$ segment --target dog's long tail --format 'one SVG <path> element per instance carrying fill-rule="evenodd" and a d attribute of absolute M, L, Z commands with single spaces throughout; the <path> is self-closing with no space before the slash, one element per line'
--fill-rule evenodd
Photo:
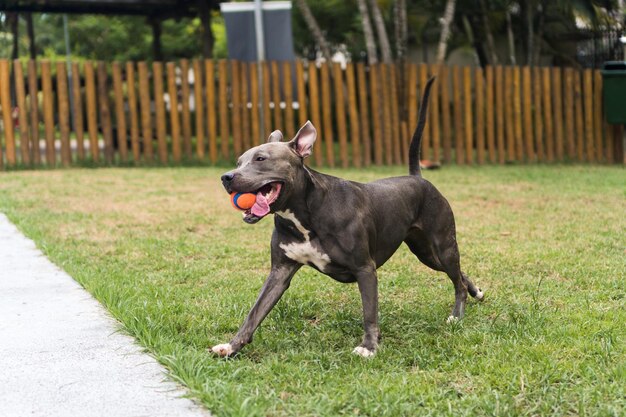
<path fill-rule="evenodd" d="M 421 102 L 418 123 L 413 135 L 410 145 L 409 152 L 409 171 L 410 175 L 421 176 L 420 161 L 420 153 L 422 136 L 426 121 L 427 111 L 429 100 L 430 91 L 433 83 L 436 77 L 432 76 L 427 82 L 424 91 Z"/>

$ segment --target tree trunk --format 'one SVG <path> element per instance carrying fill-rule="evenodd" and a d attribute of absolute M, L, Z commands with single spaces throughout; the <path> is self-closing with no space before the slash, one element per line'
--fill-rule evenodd
<path fill-rule="evenodd" d="M 543 40 L 543 36 L 545 27 L 545 7 L 541 2 L 539 5 L 539 19 L 534 51 L 533 64 L 536 65 L 540 64 L 540 59 Z"/>
<path fill-rule="evenodd" d="M 511 15 L 509 10 L 506 11 L 507 29 L 509 48 L 509 57 L 511 65 L 516 65 L 515 41 L 512 26 Z"/>
<path fill-rule="evenodd" d="M 35 42 L 34 27 L 33 22 L 32 13 L 27 13 L 25 16 L 27 26 L 27 30 L 29 41 L 29 50 L 30 60 L 36 60 L 36 47 Z"/>
<path fill-rule="evenodd" d="M 328 43 L 319 26 L 306 1 L 307 0 L 294 0 L 301 13 L 309 30 L 312 34 L 318 47 L 319 47 L 326 61 L 330 62 L 332 57 Z"/>
<path fill-rule="evenodd" d="M 526 8 L 526 14 L 527 20 L 526 24 L 527 28 L 527 65 L 531 66 L 534 65 L 535 50 L 534 49 L 534 18 L 533 1 L 531 0 L 526 2 L 525 6 Z"/>
<path fill-rule="evenodd" d="M 454 15 L 456 0 L 447 0 L 446 6 L 443 17 L 441 23 L 442 27 L 440 37 L 438 48 L 437 57 L 437 63 L 442 64 L 445 60 L 448 40 L 450 32 L 450 28 Z"/>
<path fill-rule="evenodd" d="M 392 56 L 390 44 L 385 27 L 384 21 L 376 0 L 370 0 L 370 4 L 372 12 L 372 16 L 376 28 L 377 34 L 379 40 L 382 58 L 383 62 L 388 63 L 392 62 Z"/>
<path fill-rule="evenodd" d="M 357 0 L 357 2 L 362 19 L 363 30 L 366 43 L 367 52 L 368 56 L 368 64 L 371 65 L 377 64 L 378 60 L 375 41 L 368 10 L 366 0 Z"/>
<path fill-rule="evenodd" d="M 468 15 L 464 15 L 462 21 L 463 19 L 463 25 L 467 36 L 470 43 L 473 47 L 475 52 L 475 60 L 478 65 L 483 66 L 484 64 L 484 54 L 482 50 L 482 45 L 477 39 L 474 35 L 474 32 L 471 24 L 467 16 Z"/>
<path fill-rule="evenodd" d="M 206 59 L 211 59 L 213 55 L 214 39 L 213 33 L 211 27 L 211 13 L 207 2 L 200 0 L 199 3 L 199 13 L 202 25 L 203 30 L 202 35 L 202 45 L 203 57 Z"/>
<path fill-rule="evenodd" d="M 152 37 L 153 61 L 163 61 L 161 38 L 162 29 L 160 20 L 156 18 L 150 18 L 150 22 L 152 30 Z"/>
<path fill-rule="evenodd" d="M 396 42 L 396 55 L 398 62 L 404 62 L 407 48 L 407 37 L 408 37 L 406 5 L 406 0 L 396 0 L 394 4 L 394 22 Z"/>
<path fill-rule="evenodd" d="M 396 47 L 397 67 L 396 66 L 398 85 L 398 107 L 401 121 L 407 121 L 408 117 L 407 100 L 407 93 L 405 75 L 406 75 L 405 68 L 408 30 L 407 27 L 406 0 L 396 0 L 394 4 L 394 23 L 396 43 Z"/>
<path fill-rule="evenodd" d="M 11 30 L 13 39 L 12 40 L 12 52 L 11 56 L 13 60 L 17 59 L 19 56 L 19 24 L 18 26 L 19 20 L 19 15 L 16 13 L 7 13 L 7 19 L 10 23 Z"/>
<path fill-rule="evenodd" d="M 498 65 L 499 62 L 496 49 L 492 31 L 491 30 L 489 21 L 488 12 L 486 5 L 485 0 L 480 0 L 481 16 L 484 28 L 486 41 L 487 42 L 489 63 L 492 65 Z"/>

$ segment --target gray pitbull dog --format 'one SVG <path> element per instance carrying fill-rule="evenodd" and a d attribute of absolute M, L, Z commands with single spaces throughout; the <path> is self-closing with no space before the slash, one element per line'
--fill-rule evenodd
<path fill-rule="evenodd" d="M 426 115 L 429 93 L 434 78 L 428 82 L 423 95 L 419 121 L 410 145 L 409 176 L 384 179 L 365 184 L 349 181 L 314 171 L 304 164 L 304 159 L 309 156 L 317 135 L 313 125 L 308 121 L 290 142 L 282 142 L 282 133 L 274 130 L 266 143 L 248 150 L 238 159 L 237 168 L 220 177 L 227 192 L 251 192 L 256 194 L 256 202 L 252 208 L 244 212 L 243 221 L 252 224 L 273 212 L 275 225 L 271 241 L 271 270 L 254 305 L 238 332 L 230 342 L 212 347 L 213 352 L 221 356 L 232 356 L 252 341 L 253 333 L 288 288 L 295 273 L 304 265 L 308 265 L 342 283 L 357 283 L 362 299 L 365 335 L 361 344 L 353 352 L 366 358 L 374 355 L 379 343 L 377 271 L 404 242 L 420 261 L 432 269 L 445 272 L 455 286 L 455 304 L 448 321 L 459 320 L 463 315 L 468 292 L 473 297 L 481 301 L 483 294 L 461 270 L 453 214 L 448 202 L 431 183 L 420 177 L 419 151 Z"/>

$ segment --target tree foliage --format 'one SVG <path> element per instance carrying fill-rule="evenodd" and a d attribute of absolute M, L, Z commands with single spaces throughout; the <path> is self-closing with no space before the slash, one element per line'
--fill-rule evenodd
<path fill-rule="evenodd" d="M 79 58 L 111 61 L 139 60 L 152 59 L 152 29 L 145 17 L 129 16 L 78 15 L 68 15 L 68 22 L 70 41 L 70 47 L 72 55 Z M 163 21 L 161 35 L 162 50 L 164 59 L 170 59 L 200 57 L 202 51 L 201 36 L 202 26 L 199 18 L 182 18 L 178 20 L 171 19 Z M 65 44 L 62 14 L 34 14 L 35 41 L 38 55 L 48 57 L 65 55 Z M 28 56 L 28 40 L 25 22 L 20 18 L 19 33 L 20 56 Z M 12 36 L 5 19 L 0 19 L 0 37 L 11 40 Z M 11 41 L 2 41 L 0 45 L 0 57 L 11 57 Z M 216 38 L 216 43 L 225 41 L 223 31 L 216 27 L 213 32 L 222 36 Z M 224 45 L 216 45 L 219 53 L 224 54 Z M 221 21 L 218 17 L 212 26 L 219 26 Z"/>
<path fill-rule="evenodd" d="M 493 63 L 494 59 L 507 64 L 508 53 L 496 51 L 490 39 L 504 39 L 508 33 L 507 14 L 511 16 L 511 30 L 519 56 L 527 57 L 520 64 L 542 53 L 575 55 L 575 51 L 560 51 L 562 39 L 576 37 L 581 31 L 581 24 L 594 28 L 614 27 L 625 18 L 617 13 L 619 0 L 458 0 L 451 26 L 451 35 L 448 41 L 448 52 L 461 47 L 474 49 L 481 63 Z M 71 53 L 76 58 L 107 60 L 150 60 L 152 56 L 152 28 L 145 18 L 130 16 L 69 15 Z M 305 0 L 330 46 L 332 51 L 346 51 L 356 60 L 366 58 L 366 48 L 361 18 L 356 0 Z M 446 0 L 406 0 L 409 48 L 425 44 L 434 45 L 439 38 Z M 162 28 L 162 51 L 164 59 L 201 57 L 202 48 L 202 26 L 198 17 L 164 20 Z M 65 54 L 62 15 L 33 14 L 38 56 L 53 57 Z M 297 7 L 293 7 L 293 29 L 295 50 L 298 55 L 311 57 L 315 55 L 316 42 Z M 212 27 L 216 42 L 214 52 L 215 57 L 226 57 L 226 42 L 223 21 L 217 11 L 212 11 Z M 394 6 L 397 0 L 376 0 L 392 45 L 395 45 Z M 7 58 L 11 56 L 12 36 L 6 15 L 0 14 L 0 57 Z M 28 56 L 28 41 L 25 22 L 20 18 L 19 31 L 19 56 Z M 380 41 L 376 35 L 376 40 L 380 53 Z"/>

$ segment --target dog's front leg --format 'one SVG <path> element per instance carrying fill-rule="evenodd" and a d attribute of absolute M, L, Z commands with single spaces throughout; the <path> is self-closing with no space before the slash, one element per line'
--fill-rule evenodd
<path fill-rule="evenodd" d="M 353 352 L 363 357 L 369 357 L 374 356 L 378 343 L 380 333 L 378 323 L 378 302 L 377 273 L 375 267 L 372 267 L 359 271 L 356 275 L 358 285 L 362 300 L 363 313 L 364 317 L 364 326 L 365 334 L 362 344 L 356 347 Z"/>
<path fill-rule="evenodd" d="M 251 310 L 237 333 L 230 343 L 221 344 L 213 347 L 211 350 L 220 356 L 231 356 L 235 354 L 245 345 L 251 342 L 253 334 L 263 320 L 279 300 L 290 284 L 292 278 L 301 265 L 292 263 L 273 266 L 271 271 L 262 288 L 254 306 Z"/>

